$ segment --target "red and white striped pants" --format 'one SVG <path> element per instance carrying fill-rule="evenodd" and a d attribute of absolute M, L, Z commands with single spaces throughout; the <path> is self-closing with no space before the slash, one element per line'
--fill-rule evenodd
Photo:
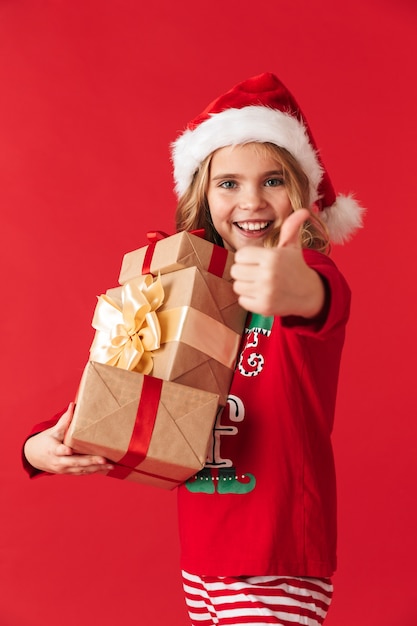
<path fill-rule="evenodd" d="M 261 576 L 253 577 L 223 577 L 197 576 L 183 571 L 183 583 L 188 611 L 193 626 L 257 626 L 269 624 L 284 626 L 302 625 L 307 626 L 321 626 L 325 618 L 332 598 L 333 588 L 330 579 Z"/>

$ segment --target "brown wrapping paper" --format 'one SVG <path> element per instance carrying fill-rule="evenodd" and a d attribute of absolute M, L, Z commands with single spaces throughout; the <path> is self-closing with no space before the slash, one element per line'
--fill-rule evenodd
<path fill-rule="evenodd" d="M 157 242 L 130 252 L 124 255 L 118 283 L 122 284 L 139 275 L 150 273 L 154 275 L 169 273 L 183 268 L 195 266 L 206 271 L 213 267 L 212 272 L 226 280 L 231 281 L 230 271 L 234 256 L 232 252 L 228 252 L 224 249 L 188 232 L 180 232 Z M 152 256 L 148 265 L 147 256 Z M 218 269 L 220 266 L 220 274 Z"/>
<path fill-rule="evenodd" d="M 246 313 L 239 305 L 231 283 L 195 267 L 191 267 L 160 276 L 164 292 L 164 302 L 157 312 L 161 325 L 161 347 L 153 352 L 153 368 L 150 375 L 172 381 L 217 394 L 221 405 L 225 405 L 232 378 L 241 337 L 246 317 Z M 118 287 L 105 292 L 116 302 L 120 302 L 122 288 Z M 176 325 L 179 332 L 171 332 Z"/>
<path fill-rule="evenodd" d="M 204 465 L 218 406 L 218 397 L 214 394 L 164 381 L 157 405 L 157 412 L 145 458 L 138 466 L 126 470 L 123 461 L 129 448 L 134 427 L 137 419 L 142 419 L 137 409 L 141 400 L 148 404 L 148 398 L 141 398 L 145 376 L 141 374 L 89 361 L 84 371 L 80 384 L 74 416 L 63 442 L 79 453 L 101 455 L 117 464 L 121 460 L 123 466 L 117 466 L 109 475 L 171 490 L 199 471 Z"/>

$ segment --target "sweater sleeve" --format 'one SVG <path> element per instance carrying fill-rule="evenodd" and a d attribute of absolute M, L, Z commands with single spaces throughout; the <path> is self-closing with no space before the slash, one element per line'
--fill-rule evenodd
<path fill-rule="evenodd" d="M 56 424 L 60 418 L 64 413 L 67 409 L 64 409 L 52 418 L 46 421 L 37 424 L 33 426 L 26 439 L 22 447 L 21 453 L 23 468 L 28 474 L 30 478 L 32 478 L 43 475 L 50 475 L 45 472 L 39 470 L 31 465 L 27 459 L 24 453 L 24 445 L 29 438 L 52 427 L 56 425 Z"/>
<path fill-rule="evenodd" d="M 325 338 L 342 326 L 345 326 L 349 318 L 351 297 L 350 289 L 345 279 L 333 261 L 327 256 L 314 250 L 307 249 L 303 251 L 305 262 L 321 276 L 326 292 L 325 303 L 322 310 L 319 315 L 312 319 L 308 319 L 296 316 L 288 316 L 281 318 L 282 326 L 304 335 L 314 336 L 318 338 Z"/>

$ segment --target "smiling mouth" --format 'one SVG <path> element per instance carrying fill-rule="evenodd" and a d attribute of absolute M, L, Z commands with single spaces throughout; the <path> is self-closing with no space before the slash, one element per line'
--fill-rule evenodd
<path fill-rule="evenodd" d="M 272 221 L 263 221 L 261 222 L 234 222 L 235 225 L 241 230 L 245 232 L 260 232 L 264 231 L 271 225 Z"/>

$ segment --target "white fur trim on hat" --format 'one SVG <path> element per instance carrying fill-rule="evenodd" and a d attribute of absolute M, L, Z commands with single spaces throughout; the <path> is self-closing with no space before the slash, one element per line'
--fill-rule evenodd
<path fill-rule="evenodd" d="M 305 126 L 293 116 L 265 106 L 247 106 L 240 109 L 232 108 L 212 115 L 192 130 L 188 128 L 172 145 L 172 151 L 174 170 L 175 188 L 178 198 L 182 196 L 190 185 L 193 176 L 206 157 L 216 150 L 226 146 L 252 142 L 270 142 L 288 150 L 300 164 L 310 183 L 310 197 L 312 203 L 318 199 L 318 188 L 323 172 L 315 150 L 311 144 Z"/>

